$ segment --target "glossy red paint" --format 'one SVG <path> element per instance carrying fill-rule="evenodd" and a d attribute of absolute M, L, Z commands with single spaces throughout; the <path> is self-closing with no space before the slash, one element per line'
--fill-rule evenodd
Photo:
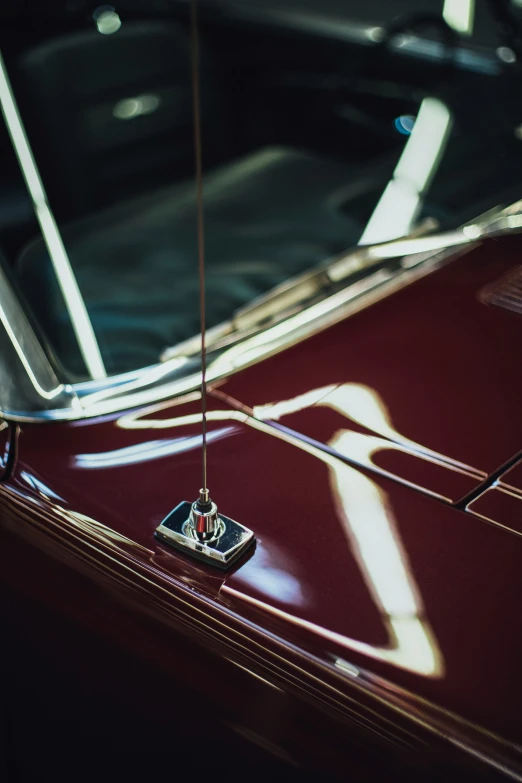
<path fill-rule="evenodd" d="M 258 418 L 274 421 L 330 447 L 357 464 L 372 464 L 455 502 L 520 450 L 522 442 L 522 420 L 520 413 L 522 334 L 520 317 L 510 311 L 483 303 L 481 291 L 520 263 L 519 238 L 487 242 L 423 278 L 336 325 L 270 359 L 233 376 L 215 387 L 217 393 L 250 408 Z M 396 446 L 386 445 L 379 437 L 395 442 Z"/>
<path fill-rule="evenodd" d="M 519 664 L 522 643 L 513 624 L 522 587 L 522 542 L 500 529 L 389 480 L 351 466 L 330 454 L 214 400 L 209 411 L 209 474 L 221 511 L 255 530 L 258 547 L 226 575 L 161 546 L 152 536 L 155 528 L 172 507 L 199 487 L 200 467 L 199 401 L 188 399 L 97 421 L 22 427 L 16 472 L 2 492 L 2 523 L 12 538 L 32 543 L 97 586 L 94 603 L 82 609 L 96 626 L 96 604 L 107 592 L 116 610 L 120 603 L 134 611 L 140 622 L 153 622 L 246 669 L 294 699 L 305 701 L 352 737 L 388 748 L 402 747 L 409 756 L 430 751 L 470 760 L 479 753 L 493 766 L 501 764 L 522 774 L 518 701 L 522 680 Z M 205 693 L 220 702 L 222 681 L 205 679 Z M 236 680 L 228 668 L 227 687 L 234 691 L 246 673 L 240 668 Z M 246 709 L 246 700 L 236 695 L 238 715 Z M 173 664 L 166 655 L 160 663 L 169 670 Z M 305 728 L 300 742 L 309 743 Z"/>
<path fill-rule="evenodd" d="M 504 487 L 511 491 L 515 490 L 522 494 L 522 460 L 520 460 L 510 469 L 503 473 L 499 480 L 499 486 Z"/>
<path fill-rule="evenodd" d="M 486 479 L 487 475 L 468 466 L 449 465 L 439 454 L 426 455 L 405 443 L 396 443 L 367 431 L 362 431 L 350 421 L 346 422 L 345 414 L 327 408 L 335 404 L 333 398 L 346 389 L 347 383 L 344 389 L 339 388 L 309 409 L 282 417 L 285 426 L 268 418 L 264 419 L 283 432 L 292 433 L 307 442 L 343 459 L 350 464 L 368 468 L 377 474 L 394 480 L 448 502 L 457 501 L 469 493 L 480 483 Z M 259 408 L 253 411 L 259 415 Z"/>
<path fill-rule="evenodd" d="M 511 491 L 498 485 L 487 490 L 476 499 L 469 504 L 468 510 L 484 519 L 497 524 L 522 536 L 522 495 L 514 491 Z"/>

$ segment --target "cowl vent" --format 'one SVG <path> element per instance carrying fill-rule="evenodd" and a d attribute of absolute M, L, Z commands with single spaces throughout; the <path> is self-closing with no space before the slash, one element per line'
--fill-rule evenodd
<path fill-rule="evenodd" d="M 496 306 L 513 312 L 522 316 L 522 266 L 518 266 L 500 279 L 494 283 L 488 285 L 480 292 L 479 297 L 485 304 Z"/>

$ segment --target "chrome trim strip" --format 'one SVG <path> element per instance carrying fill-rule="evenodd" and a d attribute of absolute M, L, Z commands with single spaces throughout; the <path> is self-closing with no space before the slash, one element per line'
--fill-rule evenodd
<path fill-rule="evenodd" d="M 39 418 L 48 416 L 53 417 L 55 410 L 67 410 L 72 417 L 81 417 L 81 408 L 75 393 L 70 385 L 60 383 L 49 362 L 4 272 L 0 266 L 0 322 L 1 326 L 0 331 L 0 406 L 6 418 L 14 420 Z"/>
<path fill-rule="evenodd" d="M 0 53 L 0 104 L 5 121 L 21 170 L 32 200 L 34 209 L 65 303 L 80 350 L 91 378 L 100 379 L 108 377 L 90 319 L 53 214 L 50 208 L 45 190 L 20 115 L 1 52 Z"/>

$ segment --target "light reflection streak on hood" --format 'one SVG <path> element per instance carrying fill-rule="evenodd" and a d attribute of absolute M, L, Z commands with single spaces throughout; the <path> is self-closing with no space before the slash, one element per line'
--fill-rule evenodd
<path fill-rule="evenodd" d="M 136 464 L 190 451 L 202 446 L 202 435 L 197 435 L 168 440 L 159 440 L 142 443 L 107 452 L 74 455 L 73 460 L 75 467 L 86 469 L 98 469 Z M 226 427 L 207 433 L 207 442 L 217 441 L 233 433 L 234 427 Z"/>
<path fill-rule="evenodd" d="M 428 677 L 441 677 L 444 671 L 442 655 L 435 637 L 425 616 L 424 608 L 416 587 L 406 555 L 402 547 L 391 509 L 387 505 L 385 493 L 371 479 L 334 456 L 278 430 L 271 431 L 270 426 L 252 419 L 248 423 L 254 427 L 297 446 L 328 465 L 331 485 L 339 518 L 351 550 L 356 558 L 368 587 L 379 609 L 390 638 L 389 647 L 378 647 L 334 632 L 285 612 L 223 584 L 222 591 L 229 592 L 241 599 L 261 606 L 266 611 L 312 631 L 345 647 L 373 658 Z"/>
<path fill-rule="evenodd" d="M 288 400 L 253 407 L 254 418 L 277 421 L 287 415 L 299 412 L 313 406 L 321 406 L 330 408 L 343 416 L 376 434 L 413 451 L 428 457 L 438 463 L 448 464 L 472 476 L 482 477 L 482 472 L 474 469 L 467 465 L 428 448 L 404 436 L 395 429 L 386 406 L 377 392 L 364 384 L 347 383 L 338 385 L 334 384 L 304 393 Z"/>
<path fill-rule="evenodd" d="M 144 411 L 140 411 L 125 415 L 118 419 L 116 423 L 120 428 L 133 430 L 138 429 L 166 429 L 197 424 L 201 424 L 202 420 L 202 414 L 200 413 L 174 417 L 169 419 L 155 419 L 141 418 L 147 416 L 154 412 L 170 407 L 170 403 L 161 403 L 148 408 Z M 207 421 L 225 421 L 232 420 L 244 422 L 248 419 L 247 414 L 233 410 L 228 411 L 207 411 L 206 415 Z"/>
<path fill-rule="evenodd" d="M 274 541 L 268 542 L 265 537 L 263 542 L 258 541 L 256 545 L 256 557 L 249 561 L 249 566 L 245 579 L 241 568 L 235 574 L 235 578 L 245 582 L 244 584 L 253 585 L 269 598 L 273 598 L 287 604 L 298 605 L 306 605 L 307 601 L 303 593 L 302 582 L 291 574 L 285 566 L 285 556 L 279 549 Z"/>
<path fill-rule="evenodd" d="M 144 547 L 113 529 L 84 514 L 66 509 L 56 505 L 53 510 L 57 515 L 76 528 L 80 529 L 87 538 L 93 540 L 99 540 L 115 542 L 119 544 L 127 545 L 134 549 L 139 548 L 140 551 L 148 555 L 152 555 L 153 551 Z"/>
<path fill-rule="evenodd" d="M 41 496 L 45 498 L 51 498 L 63 502 L 63 497 L 57 494 L 40 480 L 35 476 L 24 470 L 20 471 L 20 477 Z"/>
<path fill-rule="evenodd" d="M 349 546 L 357 561 L 369 590 L 377 606 L 389 635 L 389 644 L 385 647 L 375 646 L 324 628 L 266 603 L 224 584 L 221 590 L 241 600 L 254 604 L 267 612 L 354 651 L 427 677 L 441 677 L 444 670 L 442 655 L 432 630 L 426 618 L 423 606 L 385 494 L 374 481 L 336 457 L 287 433 L 238 411 L 208 411 L 208 418 L 215 420 L 236 420 L 297 447 L 326 464 L 329 468 L 330 482 L 338 517 Z M 138 428 L 162 429 L 201 422 L 201 414 L 167 419 L 143 419 L 154 411 L 150 408 L 144 412 L 131 413 L 119 420 L 119 425 L 129 429 Z M 169 404 L 159 404 L 153 408 L 157 411 L 167 408 Z"/>

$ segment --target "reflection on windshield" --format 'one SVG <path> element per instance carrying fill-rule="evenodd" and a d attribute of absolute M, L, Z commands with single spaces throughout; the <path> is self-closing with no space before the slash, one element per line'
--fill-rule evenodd
<path fill-rule="evenodd" d="M 373 212 L 360 239 L 359 244 L 374 244 L 402 237 L 409 234 L 419 213 L 423 199 L 440 161 L 451 129 L 451 113 L 445 104 L 435 98 L 426 98 L 422 102 L 412 130 L 392 177 Z"/>
<path fill-rule="evenodd" d="M 443 10 L 442 15 L 447 24 L 459 33 L 463 35 L 470 36 L 473 32 L 475 9 L 475 0 L 444 0 Z"/>

